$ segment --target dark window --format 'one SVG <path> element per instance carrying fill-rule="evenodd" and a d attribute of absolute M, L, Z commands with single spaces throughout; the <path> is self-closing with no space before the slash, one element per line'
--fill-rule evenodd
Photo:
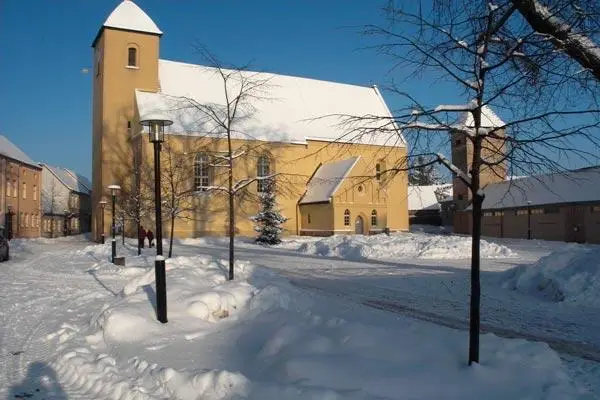
<path fill-rule="evenodd" d="M 131 133 L 131 129 L 132 125 L 131 121 L 127 121 L 127 129 L 128 133 Z"/>
<path fill-rule="evenodd" d="M 456 139 L 455 141 L 455 145 L 458 146 L 462 144 L 462 141 L 460 139 Z"/>
<path fill-rule="evenodd" d="M 371 225 L 373 226 L 377 226 L 377 212 L 376 210 L 372 210 L 371 217 Z"/>
<path fill-rule="evenodd" d="M 560 211 L 559 207 L 546 207 L 543 209 L 543 213 L 546 214 L 556 214 L 560 212 Z"/>
<path fill-rule="evenodd" d="M 380 181 L 381 177 L 381 165 L 382 164 L 378 163 L 376 165 L 376 177 L 377 181 Z"/>
<path fill-rule="evenodd" d="M 349 226 L 350 224 L 350 212 L 347 208 L 344 213 L 344 224 L 345 226 Z"/>
<path fill-rule="evenodd" d="M 310 214 L 307 214 L 307 221 L 310 225 L 311 221 L 311 217 Z"/>
<path fill-rule="evenodd" d="M 270 161 L 267 156 L 263 155 L 258 158 L 257 167 L 257 177 L 264 177 L 270 175 Z M 258 180 L 257 183 L 257 192 L 261 193 L 266 191 L 267 184 L 265 180 Z"/>
<path fill-rule="evenodd" d="M 128 66 L 133 66 L 133 67 L 137 66 L 137 49 L 134 47 L 129 47 L 128 50 Z"/>
<path fill-rule="evenodd" d="M 198 153 L 194 161 L 194 183 L 196 191 L 205 191 L 210 186 L 211 182 L 210 175 L 209 156 L 205 153 Z"/>
<path fill-rule="evenodd" d="M 463 200 L 463 195 L 459 194 L 458 196 L 458 200 Z"/>

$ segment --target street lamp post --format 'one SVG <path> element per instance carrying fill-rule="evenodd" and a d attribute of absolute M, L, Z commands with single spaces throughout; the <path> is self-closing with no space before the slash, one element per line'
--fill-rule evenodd
<path fill-rule="evenodd" d="M 528 240 L 531 240 L 532 238 L 531 225 L 531 200 L 528 200 L 527 203 L 528 224 L 528 228 L 527 235 Z"/>
<path fill-rule="evenodd" d="M 115 210 L 116 196 L 119 190 L 121 189 L 119 185 L 112 184 L 107 187 L 111 192 L 112 200 L 112 227 L 111 225 L 112 236 L 111 249 L 112 247 L 111 258 L 111 262 L 114 263 L 116 256 L 116 231 Z"/>
<path fill-rule="evenodd" d="M 149 130 L 149 139 L 154 147 L 155 203 L 156 241 L 155 277 L 156 284 L 157 318 L 162 324 L 168 322 L 167 315 L 166 275 L 165 264 L 165 259 L 162 252 L 162 231 L 161 200 L 160 157 L 161 143 L 164 142 L 164 127 L 172 124 L 172 121 L 161 115 L 146 116 L 139 122 L 144 126 L 148 126 Z"/>
<path fill-rule="evenodd" d="M 105 200 L 101 200 L 99 203 L 101 208 L 101 243 L 104 244 L 105 244 L 105 240 L 104 221 L 104 211 L 107 203 Z"/>

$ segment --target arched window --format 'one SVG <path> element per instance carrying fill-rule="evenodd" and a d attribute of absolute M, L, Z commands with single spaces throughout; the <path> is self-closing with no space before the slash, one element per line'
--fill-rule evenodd
<path fill-rule="evenodd" d="M 351 217 L 350 212 L 347 208 L 344 212 L 344 226 L 350 226 L 350 221 Z"/>
<path fill-rule="evenodd" d="M 209 163 L 210 161 L 208 154 L 204 153 L 197 153 L 194 162 L 194 182 L 195 190 L 200 191 L 206 191 L 211 184 L 210 167 Z"/>
<path fill-rule="evenodd" d="M 131 67 L 137 67 L 137 48 L 132 46 L 128 47 L 128 63 L 127 65 Z"/>
<path fill-rule="evenodd" d="M 377 212 L 376 210 L 372 210 L 371 217 L 371 225 L 373 226 L 377 226 Z"/>
<path fill-rule="evenodd" d="M 11 182 L 7 180 L 6 186 L 6 190 L 7 196 L 10 196 L 11 192 Z"/>
<path fill-rule="evenodd" d="M 261 155 L 258 159 L 257 166 L 257 177 L 264 177 L 270 175 L 270 162 L 269 157 L 265 155 Z M 257 183 L 257 192 L 261 193 L 266 191 L 267 183 L 265 180 L 259 180 Z"/>

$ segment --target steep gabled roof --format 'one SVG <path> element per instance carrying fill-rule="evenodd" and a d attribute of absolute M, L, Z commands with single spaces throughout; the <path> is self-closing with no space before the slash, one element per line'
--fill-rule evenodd
<path fill-rule="evenodd" d="M 143 32 L 158 35 L 162 35 L 162 32 L 150 17 L 138 6 L 132 0 L 124 0 L 112 11 L 100 29 L 94 41 L 92 46 L 94 46 L 100 34 L 105 27 L 139 32 Z"/>
<path fill-rule="evenodd" d="M 359 159 L 361 157 L 353 157 L 348 159 L 320 165 L 319 167 L 308 183 L 306 192 L 298 204 L 306 204 L 328 202 L 339 188 L 343 181 L 348 175 Z"/>
<path fill-rule="evenodd" d="M 591 167 L 572 171 L 534 176 L 524 177 L 518 179 L 488 185 L 483 190 L 484 196 L 483 209 L 496 209 L 546 205 L 555 204 L 589 202 L 600 202 L 600 167 Z"/>
<path fill-rule="evenodd" d="M 0 135 L 0 154 L 13 159 L 29 165 L 35 167 L 40 168 L 40 166 L 30 158 L 20 149 L 11 142 L 4 136 Z"/>
<path fill-rule="evenodd" d="M 84 194 L 91 194 L 91 188 L 92 186 L 88 179 L 72 171 L 65 168 L 52 166 L 45 164 L 41 164 L 46 168 L 67 188 L 72 191 Z"/>
<path fill-rule="evenodd" d="M 252 110 L 242 110 L 246 115 L 237 121 L 237 138 L 275 142 L 304 143 L 308 140 L 351 142 L 392 146 L 406 146 L 400 131 L 391 131 L 390 125 L 391 113 L 376 87 L 366 87 L 291 76 L 244 71 L 245 76 L 267 81 L 260 96 L 265 98 L 252 101 Z M 197 103 L 218 108 L 225 104 L 223 83 L 215 68 L 164 60 L 159 60 L 160 93 L 136 91 L 137 108 L 141 117 L 149 115 L 169 115 L 174 122 L 167 132 L 174 134 L 198 135 L 219 134 L 218 129 L 185 98 L 191 99 Z M 365 135 L 359 139 L 355 138 L 356 132 L 348 134 L 349 129 L 357 127 L 341 126 L 343 116 L 360 116 L 371 117 L 370 121 L 361 121 L 360 126 L 375 130 L 373 134 Z M 236 89 L 236 81 L 231 80 L 232 92 Z M 386 131 L 376 131 L 384 126 Z"/>

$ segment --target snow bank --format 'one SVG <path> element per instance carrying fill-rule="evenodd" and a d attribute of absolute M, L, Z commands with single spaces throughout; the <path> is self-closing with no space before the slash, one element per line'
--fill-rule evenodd
<path fill-rule="evenodd" d="M 554 302 L 568 302 L 591 306 L 600 307 L 600 246 L 586 245 L 568 245 L 553 252 L 531 265 L 520 265 L 505 272 L 500 280 L 503 287 L 539 297 Z"/>
<path fill-rule="evenodd" d="M 449 329 L 361 306 L 348 307 L 347 302 L 300 289 L 279 275 L 244 262 L 236 262 L 236 281 L 226 281 L 227 265 L 223 261 L 203 256 L 167 259 L 169 322 L 165 324 L 156 323 L 153 305 L 154 274 L 151 270 L 130 280 L 118 297 L 99 311 L 87 328 L 65 327 L 54 335 L 49 335 L 48 340 L 59 340 L 59 354 L 52 365 L 61 379 L 87 398 L 107 397 L 117 399 L 278 399 L 424 399 L 441 398 L 453 400 L 542 398 L 547 399 L 577 398 L 581 393 L 573 386 L 558 355 L 544 344 L 502 339 L 492 335 L 483 335 L 481 341 L 482 364 L 468 369 L 465 362 L 467 351 L 466 333 Z"/>
<path fill-rule="evenodd" d="M 471 253 L 471 238 L 462 236 L 415 233 L 401 233 L 388 236 L 383 234 L 369 236 L 349 235 L 337 235 L 316 240 L 302 238 L 287 240 L 279 247 L 291 249 L 307 254 L 338 257 L 354 260 L 366 258 L 374 259 L 409 258 L 444 259 L 456 259 L 469 258 Z M 481 257 L 486 258 L 499 258 L 516 257 L 517 254 L 505 246 L 483 240 L 481 240 Z"/>

